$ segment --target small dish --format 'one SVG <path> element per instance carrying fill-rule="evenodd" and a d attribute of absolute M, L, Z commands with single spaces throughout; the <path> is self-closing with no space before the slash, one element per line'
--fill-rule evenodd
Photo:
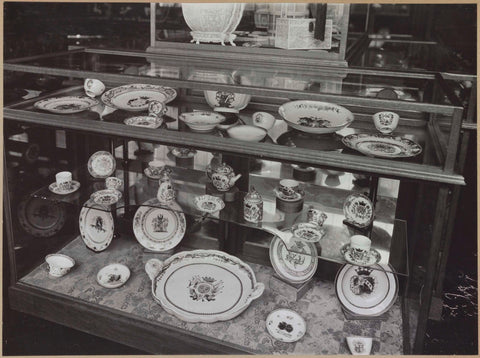
<path fill-rule="evenodd" d="M 225 207 L 225 204 L 221 198 L 210 195 L 203 195 L 195 197 L 194 202 L 198 210 L 208 213 L 213 213 L 217 212 L 221 210 Z"/>
<path fill-rule="evenodd" d="M 128 267 L 122 264 L 114 263 L 104 267 L 98 272 L 96 277 L 97 283 L 106 288 L 116 288 L 120 287 L 126 283 L 130 276 L 130 271 Z"/>
<path fill-rule="evenodd" d="M 353 337 L 348 337 L 346 338 L 347 342 L 347 344 L 353 356 L 354 355 L 370 355 L 370 354 L 372 347 L 372 339 L 371 337 L 367 337 L 351 336 Z"/>
<path fill-rule="evenodd" d="M 70 194 L 75 192 L 80 188 L 80 184 L 78 181 L 72 180 L 71 183 L 69 190 L 62 187 L 59 187 L 56 182 L 53 183 L 49 185 L 49 190 L 54 193 L 60 195 L 65 195 Z"/>
<path fill-rule="evenodd" d="M 268 131 L 270 129 L 274 126 L 276 120 L 274 116 L 269 113 L 265 112 L 255 112 L 252 116 L 253 124 L 256 126 L 263 128 Z"/>
<path fill-rule="evenodd" d="M 89 158 L 87 166 L 89 173 L 95 178 L 100 178 L 104 179 L 112 175 L 115 171 L 116 167 L 116 163 L 115 159 L 112 154 L 106 151 L 97 151 Z"/>
<path fill-rule="evenodd" d="M 86 96 L 66 96 L 64 97 L 55 97 L 42 100 L 35 102 L 34 106 L 35 108 L 51 112 L 57 114 L 72 114 L 81 112 L 89 109 L 101 103 L 97 100 Z"/>
<path fill-rule="evenodd" d="M 222 115 L 215 112 L 201 111 L 192 112 L 182 113 L 179 117 L 192 131 L 203 132 L 208 132 L 213 130 L 217 125 L 225 120 L 225 116 Z"/>
<path fill-rule="evenodd" d="M 291 229 L 292 234 L 297 238 L 301 239 L 303 241 L 315 243 L 321 240 L 325 234 L 325 229 L 320 228 L 320 226 L 316 224 L 312 223 L 299 223 L 294 225 Z"/>
<path fill-rule="evenodd" d="M 292 202 L 300 200 L 304 197 L 304 193 L 302 192 L 297 192 L 290 196 L 286 195 L 282 192 L 276 188 L 275 193 L 277 197 L 278 198 L 284 201 Z"/>
<path fill-rule="evenodd" d="M 229 136 L 229 137 L 240 140 L 252 142 L 259 142 L 264 139 L 268 132 L 263 128 L 255 126 L 249 125 L 239 125 L 231 127 L 226 130 Z"/>
<path fill-rule="evenodd" d="M 282 308 L 273 311 L 268 316 L 266 320 L 266 327 L 269 334 L 274 338 L 282 342 L 287 342 L 289 343 L 298 341 L 303 337 L 306 331 L 306 321 L 297 313 L 289 309 Z"/>
<path fill-rule="evenodd" d="M 51 254 L 46 256 L 45 260 L 47 265 L 47 270 L 51 276 L 56 277 L 61 277 L 67 274 L 75 264 L 75 260 L 67 255 L 59 254 Z"/>
<path fill-rule="evenodd" d="M 164 120 L 160 117 L 154 116 L 137 116 L 133 117 L 127 118 L 124 121 L 125 124 L 130 126 L 134 126 L 154 129 L 158 128 L 162 125 L 163 121 Z"/>
<path fill-rule="evenodd" d="M 348 244 L 343 245 L 341 249 L 341 253 L 345 259 L 345 260 L 351 264 L 361 266 L 370 266 L 378 263 L 381 259 L 381 254 L 375 249 L 371 248 L 368 255 L 365 255 L 363 260 L 359 260 L 353 257 L 352 252 L 350 249 L 350 243 L 346 243 Z"/>
<path fill-rule="evenodd" d="M 361 153 L 367 156 L 374 157 L 391 159 L 400 158 L 408 158 L 418 156 L 422 151 L 422 147 L 417 143 L 409 139 L 402 137 L 383 134 L 354 133 L 341 138 L 344 145 Z"/>
<path fill-rule="evenodd" d="M 112 205 L 118 202 L 122 196 L 121 192 L 115 189 L 106 189 L 95 192 L 91 196 L 91 198 L 95 203 L 103 205 Z"/>
<path fill-rule="evenodd" d="M 198 152 L 194 149 L 186 148 L 179 148 L 175 147 L 177 148 L 172 148 L 171 152 L 174 157 L 179 158 L 193 158 L 196 154 Z"/>
<path fill-rule="evenodd" d="M 343 212 L 347 221 L 354 224 L 356 226 L 362 228 L 368 227 L 371 223 L 373 219 L 374 215 L 374 210 L 372 201 L 365 195 L 358 193 L 353 193 L 347 197 L 343 205 Z"/>

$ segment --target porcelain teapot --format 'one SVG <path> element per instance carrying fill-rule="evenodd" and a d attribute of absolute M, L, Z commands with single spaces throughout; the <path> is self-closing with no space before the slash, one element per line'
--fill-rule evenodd
<path fill-rule="evenodd" d="M 234 170 L 230 166 L 223 162 L 222 164 L 212 169 L 211 180 L 212 178 L 212 183 L 215 188 L 220 191 L 227 191 L 234 186 L 235 182 L 241 177 L 241 174 L 235 175 Z"/>

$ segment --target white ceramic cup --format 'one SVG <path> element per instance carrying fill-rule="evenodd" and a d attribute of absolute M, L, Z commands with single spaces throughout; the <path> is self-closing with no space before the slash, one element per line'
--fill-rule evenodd
<path fill-rule="evenodd" d="M 86 80 L 85 78 L 84 86 L 85 92 L 88 96 L 93 98 L 100 95 L 104 92 L 106 87 L 105 86 L 100 80 L 87 78 Z"/>
<path fill-rule="evenodd" d="M 355 235 L 350 238 L 350 253 L 354 260 L 361 261 L 363 261 L 370 253 L 371 245 L 371 241 L 368 237 L 361 235 Z"/>
<path fill-rule="evenodd" d="M 275 117 L 269 113 L 265 112 L 255 112 L 252 116 L 253 124 L 256 126 L 261 127 L 267 130 L 267 131 L 273 127 L 275 122 Z"/>
<path fill-rule="evenodd" d="M 388 134 L 393 132 L 397 128 L 399 121 L 399 116 L 397 113 L 386 111 L 381 112 L 373 114 L 373 119 L 375 126 L 377 130 L 384 134 Z"/>
<path fill-rule="evenodd" d="M 309 223 L 313 223 L 319 226 L 323 226 L 324 223 L 327 218 L 327 215 L 319 209 L 315 209 L 314 207 L 310 207 L 307 212 L 307 220 Z"/>
<path fill-rule="evenodd" d="M 157 160 L 153 160 L 148 163 L 149 168 L 152 175 L 158 176 L 164 168 L 165 167 L 165 163 L 163 161 Z"/>
<path fill-rule="evenodd" d="M 288 179 L 284 179 L 279 182 L 279 191 L 283 193 L 286 197 L 294 197 L 299 190 L 299 182 L 295 180 Z"/>
<path fill-rule="evenodd" d="M 54 277 L 61 277 L 68 273 L 75 264 L 74 259 L 68 256 L 60 254 L 51 254 L 46 256 L 45 260 L 47 264 L 47 269 L 50 275 Z"/>
<path fill-rule="evenodd" d="M 167 111 L 167 107 L 166 107 L 165 103 L 157 100 L 151 100 L 149 103 L 148 107 L 148 111 L 149 115 L 151 115 L 159 117 L 163 116 Z"/>
<path fill-rule="evenodd" d="M 123 184 L 123 181 L 120 179 L 116 177 L 109 177 L 105 179 L 105 185 L 107 189 L 115 189 L 117 190 L 121 188 Z"/>
<path fill-rule="evenodd" d="M 67 190 L 71 189 L 72 183 L 72 173 L 68 171 L 64 171 L 57 173 L 55 177 L 57 186 L 60 190 Z"/>

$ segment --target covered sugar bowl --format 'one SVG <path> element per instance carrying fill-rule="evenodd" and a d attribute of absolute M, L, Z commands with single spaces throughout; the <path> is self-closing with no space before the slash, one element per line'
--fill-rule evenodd
<path fill-rule="evenodd" d="M 256 223 L 262 221 L 263 217 L 263 200 L 260 194 L 256 191 L 254 187 L 249 191 L 244 198 L 244 219 L 249 222 Z"/>

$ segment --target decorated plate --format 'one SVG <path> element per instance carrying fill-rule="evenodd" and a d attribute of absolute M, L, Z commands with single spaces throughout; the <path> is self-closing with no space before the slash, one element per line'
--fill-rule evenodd
<path fill-rule="evenodd" d="M 335 281 L 336 294 L 342 305 L 346 310 L 356 315 L 369 316 L 377 316 L 386 312 L 394 303 L 397 297 L 398 289 L 398 282 L 391 266 L 385 265 L 377 264 L 369 268 L 346 264 L 338 271 Z"/>
<path fill-rule="evenodd" d="M 293 226 L 291 230 L 294 237 L 306 242 L 310 242 L 314 243 L 319 241 L 325 234 L 325 229 L 324 229 L 313 223 L 298 223 Z"/>
<path fill-rule="evenodd" d="M 35 237 L 49 237 L 53 236 L 63 228 L 67 217 L 67 211 L 64 204 L 43 199 L 27 196 L 20 203 L 17 209 L 18 219 L 21 226 L 25 231 Z"/>
<path fill-rule="evenodd" d="M 99 104 L 98 100 L 89 97 L 83 96 L 65 96 L 63 97 L 55 97 L 42 100 L 35 102 L 34 107 L 38 109 L 48 111 L 52 113 L 61 114 L 71 114 L 81 112 Z"/>
<path fill-rule="evenodd" d="M 120 287 L 126 283 L 130 276 L 130 271 L 128 267 L 121 264 L 115 263 L 106 266 L 101 269 L 97 274 L 96 280 L 102 287 L 109 288 L 116 288 Z"/>
<path fill-rule="evenodd" d="M 177 93 L 173 88 L 155 85 L 145 84 L 129 84 L 123 86 L 117 87 L 109 90 L 104 93 L 101 98 L 104 104 L 110 107 L 130 111 L 142 111 L 147 110 L 150 101 L 155 100 L 165 103 L 171 102 L 176 97 Z"/>
<path fill-rule="evenodd" d="M 374 215 L 374 210 L 372 201 L 365 195 L 357 193 L 353 193 L 347 197 L 343 205 L 343 212 L 347 220 L 348 221 L 361 228 L 368 227 L 371 223 L 373 219 Z"/>
<path fill-rule="evenodd" d="M 377 263 L 381 260 L 381 254 L 376 250 L 372 248 L 371 248 L 369 253 L 366 258 L 362 259 L 364 260 L 359 260 L 353 257 L 350 251 L 350 244 L 348 243 L 341 247 L 341 253 L 347 262 L 351 263 L 352 264 L 366 266 L 370 266 Z"/>
<path fill-rule="evenodd" d="M 295 342 L 301 339 L 304 335 L 306 331 L 306 321 L 297 313 L 289 309 L 282 308 L 274 311 L 269 314 L 266 320 L 266 324 L 267 330 L 272 337 L 282 342 Z"/>
<path fill-rule="evenodd" d="M 106 151 L 98 151 L 91 156 L 88 161 L 88 170 L 91 175 L 95 178 L 106 178 L 112 175 L 115 171 L 116 167 L 116 163 L 115 159 L 112 154 Z"/>
<path fill-rule="evenodd" d="M 305 132 L 316 134 L 332 133 L 340 130 L 346 127 L 352 123 L 354 119 L 353 113 L 343 107 L 331 103 L 306 100 L 290 101 L 282 105 L 279 109 L 279 113 L 287 123 L 292 128 Z"/>
<path fill-rule="evenodd" d="M 103 189 L 92 194 L 91 197 L 95 203 L 103 205 L 112 205 L 118 202 L 122 196 L 121 192 L 115 189 Z"/>
<path fill-rule="evenodd" d="M 213 213 L 217 212 L 221 210 L 225 207 L 225 204 L 221 198 L 210 195 L 202 195 L 200 196 L 195 197 L 194 202 L 197 209 L 203 212 L 209 213 Z"/>
<path fill-rule="evenodd" d="M 49 190 L 54 193 L 60 195 L 65 195 L 73 193 L 77 191 L 80 187 L 80 183 L 77 181 L 71 180 L 71 185 L 69 189 L 66 189 L 58 187 L 57 183 L 55 182 L 49 185 Z"/>
<path fill-rule="evenodd" d="M 124 121 L 125 125 L 142 127 L 155 129 L 160 127 L 163 122 L 163 119 L 155 116 L 136 116 L 134 117 L 130 117 L 125 119 Z"/>
<path fill-rule="evenodd" d="M 420 154 L 422 151 L 422 147 L 413 141 L 403 137 L 380 134 L 371 134 L 362 133 L 358 134 L 351 134 L 343 137 L 342 142 L 348 147 L 358 151 L 365 155 L 374 157 L 385 158 L 404 158 L 413 157 Z"/>
<path fill-rule="evenodd" d="M 113 218 L 110 212 L 108 212 L 106 207 L 102 205 L 94 203 L 92 199 L 89 199 L 84 205 L 81 210 L 79 218 L 79 226 L 82 239 L 87 247 L 97 252 L 105 250 L 112 241 L 114 233 L 114 223 Z"/>
<path fill-rule="evenodd" d="M 145 267 L 148 275 L 152 281 L 152 293 L 155 300 L 169 313 L 174 315 L 181 320 L 189 322 L 202 322 L 209 323 L 229 320 L 237 316 L 245 310 L 253 300 L 261 296 L 264 290 L 264 283 L 257 283 L 254 272 L 247 264 L 235 257 L 216 250 L 196 250 L 179 252 L 162 262 L 156 259 L 149 260 Z"/>
<path fill-rule="evenodd" d="M 186 230 L 186 223 L 185 216 L 181 210 L 180 206 L 176 203 L 171 204 L 171 210 L 160 207 L 152 207 L 160 204 L 156 198 L 149 200 L 139 207 L 133 219 L 133 230 L 136 238 L 139 243 L 148 250 L 159 252 L 167 251 L 173 248 L 181 242 Z"/>
<path fill-rule="evenodd" d="M 307 281 L 312 278 L 315 273 L 318 264 L 317 251 L 316 247 L 314 243 L 306 242 L 292 237 L 292 246 L 290 250 L 288 250 L 282 240 L 277 236 L 275 236 L 270 243 L 270 248 L 269 252 L 270 256 L 270 260 L 275 271 L 279 276 L 292 283 L 302 283 Z"/>

